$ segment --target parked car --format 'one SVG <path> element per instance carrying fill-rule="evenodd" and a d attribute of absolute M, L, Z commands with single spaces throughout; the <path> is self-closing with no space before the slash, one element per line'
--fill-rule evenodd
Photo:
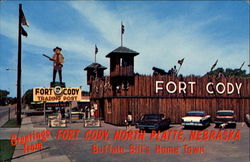
<path fill-rule="evenodd" d="M 164 130 L 168 128 L 169 128 L 170 122 L 170 118 L 165 118 L 164 114 L 145 114 L 145 116 L 144 114 L 138 122 L 137 120 L 136 127 L 139 128 L 141 130 Z"/>
<path fill-rule="evenodd" d="M 245 117 L 245 121 L 249 128 L 250 126 L 250 114 L 246 114 Z"/>
<path fill-rule="evenodd" d="M 206 114 L 204 111 L 190 111 L 188 112 L 187 112 L 186 116 L 182 118 L 182 124 L 184 127 L 199 126 L 197 127 L 209 126 L 211 121 L 211 116 Z"/>
<path fill-rule="evenodd" d="M 84 115 L 84 113 L 77 107 L 73 107 L 71 110 L 71 117 L 74 119 L 82 119 Z M 65 112 L 65 114 L 66 118 L 70 118 L 70 112 L 68 109 L 66 114 Z"/>
<path fill-rule="evenodd" d="M 216 115 L 215 122 L 215 127 L 220 127 L 222 124 L 228 127 L 230 127 L 230 126 L 235 128 L 236 126 L 236 119 L 235 114 L 233 110 L 218 110 Z"/>

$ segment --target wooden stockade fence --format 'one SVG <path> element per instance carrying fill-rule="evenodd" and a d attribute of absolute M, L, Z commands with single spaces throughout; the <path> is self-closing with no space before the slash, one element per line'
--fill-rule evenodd
<path fill-rule="evenodd" d="M 135 75 L 133 84 L 123 84 L 112 87 L 109 75 L 103 79 L 97 79 L 92 82 L 91 94 L 91 103 L 97 103 L 99 110 L 99 116 L 104 118 L 105 122 L 111 123 L 117 125 L 123 125 L 128 112 L 131 111 L 133 116 L 133 120 L 136 121 L 140 118 L 142 114 L 151 113 L 162 113 L 171 118 L 171 123 L 181 123 L 181 117 L 185 116 L 186 112 L 193 110 L 201 110 L 205 111 L 212 116 L 213 120 L 217 110 L 225 109 L 234 110 L 236 114 L 236 121 L 243 121 L 246 113 L 250 113 L 250 78 L 228 77 L 218 77 L 206 75 L 202 77 L 192 76 L 185 77 L 165 76 L 157 76 Z M 206 87 L 209 82 L 211 82 L 215 85 L 209 85 L 209 91 L 216 91 L 216 85 L 219 83 L 224 84 L 226 89 L 224 93 L 220 94 L 216 92 L 213 94 L 209 94 Z M 171 81 L 176 83 L 177 88 L 175 93 L 169 93 L 166 89 L 166 84 Z M 179 82 L 186 82 L 186 94 L 182 90 L 179 94 Z M 234 87 L 234 90 L 231 95 L 227 93 L 227 83 L 231 83 Z M 164 82 L 158 85 L 164 89 L 156 93 L 156 81 L 162 81 Z M 193 93 L 191 93 L 191 85 L 187 82 L 196 82 L 193 86 Z M 173 90 L 174 86 L 170 84 L 168 89 Z M 238 94 L 236 83 L 239 89 L 239 85 L 242 84 Z M 222 91 L 223 86 L 219 86 L 218 91 Z M 184 87 L 183 83 L 180 86 Z M 230 87 L 232 91 L 232 87 Z"/>

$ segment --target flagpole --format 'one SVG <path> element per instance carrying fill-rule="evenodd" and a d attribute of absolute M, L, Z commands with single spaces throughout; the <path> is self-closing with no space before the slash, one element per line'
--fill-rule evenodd
<path fill-rule="evenodd" d="M 121 46 L 123 46 L 123 36 L 122 29 L 123 31 L 122 27 L 123 25 L 121 21 Z"/>
<path fill-rule="evenodd" d="M 96 64 L 96 56 L 98 52 L 98 49 L 95 43 L 95 51 L 94 49 L 95 60 L 94 60 Z"/>
<path fill-rule="evenodd" d="M 239 70 L 241 70 L 245 63 L 245 60 L 240 67 Z"/>
<path fill-rule="evenodd" d="M 180 60 L 178 60 L 178 62 L 180 65 L 177 71 L 177 73 L 176 75 L 177 77 L 180 70 L 180 68 L 181 68 L 185 58 L 184 58 Z M 179 61 L 180 61 L 180 62 L 179 63 Z"/>
<path fill-rule="evenodd" d="M 95 57 L 95 64 L 96 62 L 96 48 L 94 53 Z"/>
<path fill-rule="evenodd" d="M 210 70 L 210 74 L 212 71 L 216 66 L 218 62 L 218 58 L 216 61 L 212 66 Z"/>
<path fill-rule="evenodd" d="M 21 102 L 21 42 L 22 44 L 21 35 L 21 16 L 22 4 L 19 4 L 19 15 L 18 32 L 18 56 L 17 73 L 17 115 L 16 113 L 17 122 L 20 126 L 21 124 L 21 105 L 22 107 Z"/>
<path fill-rule="evenodd" d="M 178 76 L 178 74 L 182 65 L 180 65 L 180 67 L 178 69 L 176 76 Z"/>
<path fill-rule="evenodd" d="M 250 47 L 249 50 L 249 65 L 248 63 L 249 71 L 249 76 L 250 74 Z"/>

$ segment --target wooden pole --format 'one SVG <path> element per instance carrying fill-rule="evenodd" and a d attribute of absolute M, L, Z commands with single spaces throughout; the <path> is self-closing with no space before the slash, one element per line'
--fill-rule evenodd
<path fill-rule="evenodd" d="M 72 123 L 72 112 L 71 114 L 72 110 L 72 100 L 70 103 L 70 114 L 69 115 L 70 119 L 70 123 Z"/>
<path fill-rule="evenodd" d="M 18 32 L 18 56 L 17 73 L 17 114 L 16 112 L 17 122 L 20 126 L 21 124 L 21 105 L 22 107 L 21 102 L 21 16 L 22 4 L 19 4 L 19 15 Z"/>
<path fill-rule="evenodd" d="M 43 104 L 45 105 L 43 105 L 44 107 L 44 123 L 46 126 L 46 102 L 45 100 Z"/>

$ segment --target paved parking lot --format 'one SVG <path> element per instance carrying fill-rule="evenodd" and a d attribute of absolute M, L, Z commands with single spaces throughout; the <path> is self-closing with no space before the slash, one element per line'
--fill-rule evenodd
<path fill-rule="evenodd" d="M 215 140 L 201 141 L 191 141 L 187 140 L 183 141 L 169 140 L 158 141 L 154 139 L 150 141 L 151 133 L 145 133 L 145 140 L 129 140 L 125 141 L 119 140 L 113 140 L 114 135 L 117 130 L 125 130 L 125 127 L 119 127 L 103 123 L 101 128 L 83 128 L 83 123 L 72 123 L 66 128 L 62 128 L 62 130 L 79 130 L 79 138 L 76 140 L 56 140 L 57 135 L 59 128 L 48 128 L 51 132 L 53 138 L 42 144 L 48 149 L 43 151 L 42 154 L 44 157 L 49 156 L 54 156 L 67 155 L 70 160 L 75 161 L 218 161 L 233 162 L 238 161 L 245 162 L 249 162 L 249 128 L 243 123 L 237 123 L 237 129 L 225 129 L 228 131 L 233 130 L 235 131 L 240 130 L 240 140 L 232 141 Z M 104 130 L 108 132 L 108 136 L 110 140 L 87 140 L 83 138 L 88 130 Z M 124 153 L 103 153 L 95 154 L 91 151 L 93 146 L 105 146 L 107 151 L 109 146 L 116 146 L 117 150 L 119 150 L 118 146 L 124 148 Z M 171 125 L 171 128 L 167 131 L 183 130 L 184 138 L 188 140 L 191 130 L 184 130 L 181 125 Z M 36 125 L 38 127 L 42 126 L 38 120 L 43 118 L 36 116 L 31 118 Z M 165 152 L 161 154 L 156 153 L 156 148 L 160 146 L 165 148 Z M 218 131 L 221 129 L 215 128 L 213 123 L 212 125 L 203 130 L 214 130 Z M 173 148 L 178 148 L 180 152 L 174 153 Z M 197 148 L 195 153 L 189 153 L 193 148 Z M 135 152 L 131 154 L 131 144 Z M 204 148 L 199 152 L 198 148 Z M 134 127 L 130 130 L 136 130 Z"/>

